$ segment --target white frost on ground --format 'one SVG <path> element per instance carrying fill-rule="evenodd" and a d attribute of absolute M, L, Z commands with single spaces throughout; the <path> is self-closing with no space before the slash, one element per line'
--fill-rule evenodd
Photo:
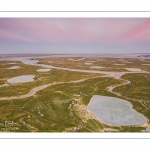
<path fill-rule="evenodd" d="M 18 64 L 16 63 L 7 63 L 10 64 Z"/>
<path fill-rule="evenodd" d="M 9 86 L 9 84 L 2 84 L 4 85 L 0 85 L 0 88 L 3 87 Z"/>
<path fill-rule="evenodd" d="M 150 65 L 150 64 L 141 64 L 144 65 Z"/>
<path fill-rule="evenodd" d="M 123 62 L 126 63 L 134 63 L 132 62 Z"/>
<path fill-rule="evenodd" d="M 77 60 L 81 61 L 79 60 L 84 60 L 86 58 L 81 58 Z"/>
<path fill-rule="evenodd" d="M 8 68 L 9 69 L 19 69 L 21 67 L 19 66 L 15 66 Z"/>
<path fill-rule="evenodd" d="M 86 62 L 85 64 L 88 65 L 92 65 L 93 63 Z"/>
<path fill-rule="evenodd" d="M 129 71 L 136 72 L 143 71 L 139 68 L 124 68 Z"/>
<path fill-rule="evenodd" d="M 51 70 L 52 69 L 38 69 L 37 72 L 47 72 Z"/>
<path fill-rule="evenodd" d="M 89 68 L 95 69 L 99 69 L 104 68 L 106 67 L 96 66 L 92 66 Z"/>
<path fill-rule="evenodd" d="M 126 60 L 119 60 L 123 63 L 134 63 Z"/>
<path fill-rule="evenodd" d="M 78 61 L 86 59 L 85 58 L 73 59 L 72 60 L 71 58 L 67 60 Z"/>
<path fill-rule="evenodd" d="M 112 64 L 115 65 L 126 65 L 124 64 Z"/>
<path fill-rule="evenodd" d="M 48 61 L 48 63 L 53 63 L 53 61 Z"/>

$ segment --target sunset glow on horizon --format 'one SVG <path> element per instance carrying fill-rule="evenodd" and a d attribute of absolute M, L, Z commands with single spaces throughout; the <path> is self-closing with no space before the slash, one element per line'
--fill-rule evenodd
<path fill-rule="evenodd" d="M 150 52 L 150 19 L 146 18 L 49 18 L 1 18 L 0 21 L 0 53 L 62 53 L 122 53 L 146 53 Z"/>

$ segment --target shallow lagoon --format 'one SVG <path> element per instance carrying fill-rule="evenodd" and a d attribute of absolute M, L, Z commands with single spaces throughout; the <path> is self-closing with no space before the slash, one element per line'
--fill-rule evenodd
<path fill-rule="evenodd" d="M 12 83 L 19 83 L 22 82 L 20 83 L 26 82 L 30 82 L 34 80 L 33 78 L 36 76 L 33 75 L 22 75 L 24 76 L 19 76 L 8 79 L 7 82 Z"/>
<path fill-rule="evenodd" d="M 102 96 L 96 95 L 94 96 L 93 96 L 87 108 L 97 119 L 106 124 L 116 126 L 124 126 L 135 125 L 139 125 L 147 123 L 147 119 L 141 114 L 137 112 L 137 111 L 132 108 L 132 104 L 127 101 L 118 98 L 112 97 Z"/>

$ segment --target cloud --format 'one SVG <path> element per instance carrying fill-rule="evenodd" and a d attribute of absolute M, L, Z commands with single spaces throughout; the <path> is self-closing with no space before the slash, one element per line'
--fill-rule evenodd
<path fill-rule="evenodd" d="M 150 38 L 150 19 L 144 18 L 86 18 L 10 18 L 6 19 L 2 18 L 0 20 L 0 44 L 7 45 L 16 44 L 29 45 L 40 44 L 42 45 L 47 44 L 51 45 L 56 44 L 61 46 L 61 44 L 68 45 L 85 45 L 85 47 L 88 45 L 96 45 L 100 47 L 110 48 L 111 46 L 116 47 L 123 46 L 123 47 L 132 45 L 136 48 L 136 43 L 141 43 L 140 47 L 144 46 L 145 42 L 149 43 L 148 42 Z"/>
<path fill-rule="evenodd" d="M 147 19 L 142 22 L 129 29 L 127 33 L 125 34 L 125 38 L 134 41 L 132 40 L 137 41 L 141 40 L 139 41 L 149 40 L 150 38 L 150 19 Z"/>

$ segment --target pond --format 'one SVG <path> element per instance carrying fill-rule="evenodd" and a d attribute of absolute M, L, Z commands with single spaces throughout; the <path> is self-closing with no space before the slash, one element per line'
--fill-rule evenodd
<path fill-rule="evenodd" d="M 9 83 L 21 83 L 34 81 L 34 79 L 32 79 L 36 76 L 32 75 L 22 75 L 24 76 L 19 76 L 11 78 L 6 81 Z"/>
<path fill-rule="evenodd" d="M 129 102 L 128 101 L 113 97 L 111 97 L 95 95 L 96 96 L 93 96 L 87 108 L 99 121 L 109 125 L 118 126 L 126 126 L 135 125 L 139 125 L 147 123 L 147 121 L 146 117 L 139 113 L 135 110 L 132 108 L 132 104 Z"/>

